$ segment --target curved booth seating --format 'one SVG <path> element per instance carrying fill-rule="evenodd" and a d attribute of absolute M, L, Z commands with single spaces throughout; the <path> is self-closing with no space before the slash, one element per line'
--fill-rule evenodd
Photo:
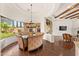
<path fill-rule="evenodd" d="M 22 36 L 18 36 L 17 40 L 19 45 L 19 48 L 23 50 L 24 51 L 26 49 L 27 45 L 27 38 L 23 38 Z"/>
<path fill-rule="evenodd" d="M 33 36 L 28 37 L 28 51 L 31 51 L 36 49 L 40 47 L 43 43 L 43 33 L 37 33 Z"/>
<path fill-rule="evenodd" d="M 19 48 L 22 48 L 20 49 L 25 50 L 27 48 L 28 51 L 31 51 L 36 49 L 40 47 L 43 43 L 43 33 L 36 33 L 33 35 L 27 35 L 26 34 L 27 38 L 22 37 L 26 35 L 19 36 L 21 37 L 18 36 L 18 40 Z"/>

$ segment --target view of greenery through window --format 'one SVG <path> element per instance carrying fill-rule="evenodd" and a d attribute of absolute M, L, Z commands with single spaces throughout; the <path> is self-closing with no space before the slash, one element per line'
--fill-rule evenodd
<path fill-rule="evenodd" d="M 8 23 L 4 22 L 0 22 L 0 29 L 1 31 L 0 36 L 1 40 L 2 38 L 6 38 L 12 36 L 13 36 L 13 34 L 10 30 L 14 28 L 14 27 L 9 25 Z"/>
<path fill-rule="evenodd" d="M 0 40 L 4 38 L 10 37 L 15 35 L 14 30 L 15 29 L 19 27 L 20 29 L 23 25 L 23 22 L 15 21 L 14 21 L 2 16 L 0 16 L 1 17 L 0 26 L 0 32 L 1 30 L 0 36 Z"/>

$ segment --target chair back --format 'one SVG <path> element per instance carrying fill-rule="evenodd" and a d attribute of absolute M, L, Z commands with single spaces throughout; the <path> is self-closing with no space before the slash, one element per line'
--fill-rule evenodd
<path fill-rule="evenodd" d="M 64 41 L 71 41 L 71 37 L 73 37 L 69 34 L 64 33 L 63 36 Z"/>

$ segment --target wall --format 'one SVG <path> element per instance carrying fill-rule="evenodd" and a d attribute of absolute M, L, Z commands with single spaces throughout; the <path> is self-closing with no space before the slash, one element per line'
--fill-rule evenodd
<path fill-rule="evenodd" d="M 64 33 L 74 34 L 72 32 L 72 27 L 73 21 L 69 19 L 67 20 L 68 19 L 65 20 L 61 19 L 63 20 L 58 19 L 57 21 L 56 19 L 54 20 L 53 21 L 54 17 L 52 20 L 53 23 L 52 28 L 53 28 L 52 32 L 53 30 L 52 34 L 49 35 L 58 36 L 62 36 L 63 32 Z M 44 36 L 43 40 L 44 39 L 50 41 L 49 39 L 46 39 L 47 35 L 45 32 L 45 19 L 41 19 L 40 23 L 41 21 L 41 32 L 45 33 Z M 67 31 L 59 31 L 59 26 L 67 26 Z"/>
<path fill-rule="evenodd" d="M 63 33 L 67 33 L 72 34 L 72 22 L 73 24 L 72 20 L 67 19 L 69 20 L 65 19 L 66 20 L 61 19 L 63 20 L 58 19 L 60 20 L 53 20 L 53 35 L 56 36 L 62 36 Z M 67 26 L 67 30 L 65 31 L 59 31 L 59 26 Z"/>
<path fill-rule="evenodd" d="M 41 32 L 45 33 L 45 19 L 41 19 L 40 21 L 41 25 Z"/>
<path fill-rule="evenodd" d="M 63 33 L 68 33 L 74 35 L 76 35 L 77 31 L 78 29 L 79 31 L 79 20 L 77 20 L 71 19 L 73 20 L 69 19 L 61 19 L 63 20 L 59 19 L 56 19 L 52 18 L 52 23 L 53 21 L 52 30 L 53 28 L 52 32 L 53 33 L 49 35 L 58 36 L 62 36 Z M 41 22 L 41 32 L 45 33 L 44 36 L 43 40 L 44 39 L 50 41 L 49 39 L 46 39 L 47 35 L 45 32 L 45 19 L 41 19 L 40 24 Z M 59 31 L 59 26 L 67 26 L 67 31 Z"/>
<path fill-rule="evenodd" d="M 41 26 L 41 32 L 43 32 L 44 34 L 43 39 L 45 39 L 45 20 L 44 18 L 40 20 Z"/>
<path fill-rule="evenodd" d="M 79 19 L 74 19 L 73 22 L 73 31 L 72 31 L 75 37 L 76 34 L 77 36 L 77 32 L 79 29 Z"/>

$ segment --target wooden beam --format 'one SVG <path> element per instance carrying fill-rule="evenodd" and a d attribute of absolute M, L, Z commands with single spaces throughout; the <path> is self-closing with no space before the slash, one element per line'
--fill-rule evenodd
<path fill-rule="evenodd" d="M 79 19 L 79 17 L 76 17 L 76 19 Z"/>
<path fill-rule="evenodd" d="M 54 18 L 57 18 L 71 10 L 78 6 L 79 6 L 79 3 L 78 3 L 74 5 L 63 12 Z"/>
<path fill-rule="evenodd" d="M 69 18 L 71 19 L 79 17 L 79 15 L 77 15 L 77 16 Z"/>
<path fill-rule="evenodd" d="M 77 19 L 79 19 L 78 17 Z"/>
<path fill-rule="evenodd" d="M 59 18 L 61 19 L 74 13 L 79 11 L 79 9 L 76 10 L 71 12 Z"/>
<path fill-rule="evenodd" d="M 78 13 L 71 15 L 65 18 L 66 19 L 67 19 L 74 16 L 79 15 L 79 13 Z"/>

